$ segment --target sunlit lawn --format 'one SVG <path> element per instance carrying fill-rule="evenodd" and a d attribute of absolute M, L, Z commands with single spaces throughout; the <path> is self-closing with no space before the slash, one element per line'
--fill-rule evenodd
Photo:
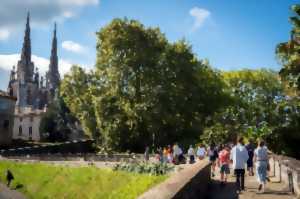
<path fill-rule="evenodd" d="M 93 167 L 69 167 L 55 166 L 38 163 L 19 163 L 7 161 L 0 161 L 0 178 L 2 182 L 5 182 L 6 169 L 9 168 L 12 172 L 15 178 L 12 184 L 13 188 L 22 185 L 18 190 L 29 198 L 68 198 L 72 199 L 99 198 L 135 198 L 142 193 L 154 185 L 166 179 L 166 176 L 154 176 L 137 174 L 118 171 L 113 171 L 109 169 L 101 169 Z"/>

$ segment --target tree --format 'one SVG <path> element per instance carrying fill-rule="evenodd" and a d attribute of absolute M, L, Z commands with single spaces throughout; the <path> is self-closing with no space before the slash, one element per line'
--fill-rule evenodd
<path fill-rule="evenodd" d="M 63 141 L 67 140 L 69 135 L 71 134 L 73 130 L 72 126 L 77 122 L 77 120 L 72 114 L 66 105 L 61 96 L 58 95 L 50 105 L 47 111 L 43 116 L 41 120 L 40 129 L 42 139 L 53 142 L 58 141 Z"/>
<path fill-rule="evenodd" d="M 96 123 L 94 107 L 93 106 L 93 97 L 91 92 L 91 88 L 94 83 L 93 77 L 93 73 L 86 73 L 81 67 L 74 65 L 76 66 L 72 66 L 71 71 L 65 75 L 63 80 L 60 86 L 60 94 L 68 107 L 72 113 L 80 122 L 82 126 L 85 133 L 91 138 L 98 140 L 99 131 L 98 131 Z"/>
<path fill-rule="evenodd" d="M 276 49 L 276 53 L 278 58 L 281 62 L 283 65 L 283 67 L 280 72 L 281 77 L 288 82 L 290 87 L 298 90 L 299 93 L 300 89 L 300 5 L 298 4 L 293 6 L 292 5 L 291 9 L 295 14 L 294 16 L 290 17 L 290 21 L 291 21 L 293 27 L 290 34 L 291 36 L 290 40 L 287 42 L 281 43 L 277 45 Z"/>
<path fill-rule="evenodd" d="M 222 73 L 227 84 L 227 90 L 232 98 L 231 105 L 215 113 L 214 117 L 207 119 L 207 126 L 204 131 L 204 133 L 201 137 L 203 141 L 207 142 L 222 143 L 230 141 L 234 141 L 237 135 L 241 135 L 247 138 L 256 140 L 261 139 L 266 139 L 269 149 L 276 153 L 283 154 L 295 157 L 300 158 L 300 154 L 296 143 L 299 143 L 300 139 L 299 129 L 300 111 L 299 97 L 295 96 L 287 96 L 285 92 L 285 85 L 281 82 L 277 73 L 266 70 L 242 70 Z"/>
<path fill-rule="evenodd" d="M 252 139 L 263 138 L 268 138 L 277 122 L 277 116 L 275 112 L 278 103 L 278 99 L 283 97 L 284 93 L 283 94 L 284 89 L 282 84 L 279 79 L 278 75 L 274 72 L 266 70 L 243 70 L 241 71 L 224 72 L 223 74 L 224 78 L 227 83 L 227 91 L 231 97 L 231 105 L 216 113 L 212 119 L 207 121 L 209 126 L 213 126 L 209 128 L 215 128 L 214 125 L 217 125 L 219 129 L 224 128 L 219 132 L 227 132 L 224 136 L 226 141 L 233 140 L 238 135 L 240 134 Z M 219 140 L 213 140 L 218 144 Z M 208 137 L 205 134 L 203 138 Z"/>
<path fill-rule="evenodd" d="M 97 33 L 97 53 L 96 68 L 94 72 L 86 73 L 81 69 L 76 67 L 67 75 L 62 84 L 62 94 L 71 111 L 79 117 L 82 122 L 93 124 L 92 128 L 85 125 L 90 133 L 96 128 L 100 134 L 101 144 L 108 149 L 142 151 L 146 145 L 162 146 L 178 141 L 182 143 L 186 140 L 196 141 L 204 127 L 205 118 L 223 106 L 226 101 L 223 91 L 224 83 L 219 73 L 212 70 L 208 63 L 197 59 L 188 43 L 183 40 L 172 43 L 168 42 L 164 35 L 156 28 L 145 28 L 139 21 L 123 19 L 115 19 Z M 89 116 L 80 116 L 87 111 Z"/>

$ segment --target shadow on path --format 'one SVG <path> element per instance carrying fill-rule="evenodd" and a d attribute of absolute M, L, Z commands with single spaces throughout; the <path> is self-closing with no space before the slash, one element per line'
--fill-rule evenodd
<path fill-rule="evenodd" d="M 212 179 L 210 184 L 209 187 L 209 194 L 207 198 L 205 199 L 238 199 L 239 197 L 237 193 L 236 192 L 236 184 L 233 182 L 228 182 L 226 185 L 222 186 L 220 185 L 220 181 Z"/>

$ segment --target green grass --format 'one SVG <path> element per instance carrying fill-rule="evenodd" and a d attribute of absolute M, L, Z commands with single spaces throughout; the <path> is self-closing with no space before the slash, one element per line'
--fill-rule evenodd
<path fill-rule="evenodd" d="M 17 189 L 29 198 L 39 199 L 42 198 L 54 198 L 58 199 L 63 198 L 77 199 L 93 198 L 97 199 L 104 198 L 120 198 L 124 199 L 135 198 L 142 193 L 154 185 L 165 180 L 168 176 L 152 176 L 143 174 L 139 174 L 120 171 L 113 171 L 109 169 L 101 169 L 93 167 L 68 167 L 56 166 L 39 163 L 19 163 L 8 161 L 0 161 L 0 180 L 4 183 L 5 181 L 6 169 L 10 168 L 15 178 L 12 184 L 12 188 L 18 185 L 23 185 L 23 188 Z"/>

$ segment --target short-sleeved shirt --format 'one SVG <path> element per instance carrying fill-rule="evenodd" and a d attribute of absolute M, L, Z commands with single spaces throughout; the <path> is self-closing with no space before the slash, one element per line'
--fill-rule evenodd
<path fill-rule="evenodd" d="M 219 152 L 219 160 L 222 165 L 225 164 L 229 164 L 230 160 L 230 155 L 229 151 L 225 150 L 223 150 Z"/>
<path fill-rule="evenodd" d="M 202 157 L 204 157 L 206 152 L 205 148 L 203 147 L 198 147 L 197 152 L 197 156 Z"/>
<path fill-rule="evenodd" d="M 188 153 L 189 157 L 190 156 L 194 155 L 194 149 L 193 148 L 189 148 Z"/>
<path fill-rule="evenodd" d="M 257 147 L 254 152 L 256 156 L 256 160 L 259 161 L 267 161 L 268 159 L 268 152 L 267 147 L 263 146 L 265 147 Z"/>

